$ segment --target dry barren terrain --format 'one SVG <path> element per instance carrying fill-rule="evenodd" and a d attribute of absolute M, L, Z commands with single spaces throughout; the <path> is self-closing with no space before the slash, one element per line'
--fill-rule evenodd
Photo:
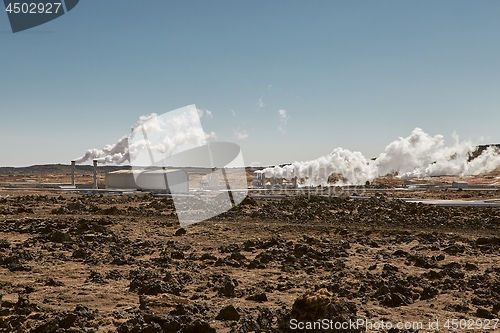
<path fill-rule="evenodd" d="M 371 327 L 378 332 L 445 332 L 447 319 L 466 325 L 449 331 L 474 332 L 499 332 L 500 326 L 492 327 L 500 316 L 500 207 L 442 207 L 404 202 L 397 197 L 484 199 L 499 197 L 495 191 L 420 191 L 412 192 L 370 191 L 368 199 L 295 196 L 282 199 L 248 199 L 232 210 L 209 220 L 183 228 L 178 224 L 172 199 L 149 195 L 86 195 L 37 191 L 0 190 L 0 331 L 11 332 L 301 332 L 292 325 L 326 319 L 336 323 L 360 320 L 374 324 L 413 324 L 412 328 Z M 330 327 L 305 332 L 337 332 Z M 341 332 L 363 332 L 365 327 L 351 328 Z M 429 322 L 438 323 L 438 329 L 429 326 Z M 379 184 L 388 183 L 392 180 L 379 180 Z"/>

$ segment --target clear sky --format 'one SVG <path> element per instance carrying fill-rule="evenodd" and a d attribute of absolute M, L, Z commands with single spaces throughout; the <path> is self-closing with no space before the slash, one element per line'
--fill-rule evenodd
<path fill-rule="evenodd" d="M 56 20 L 24 32 L 12 34 L 6 12 L 0 14 L 0 166 L 23 166 L 35 164 L 68 163 L 89 148 L 101 148 L 130 133 L 130 128 L 140 116 L 155 112 L 159 114 L 191 104 L 212 112 L 213 118 L 203 117 L 202 123 L 206 132 L 214 131 L 220 140 L 238 142 L 242 148 L 246 164 L 256 162 L 267 165 L 312 159 L 330 153 L 336 146 L 360 151 L 368 157 L 377 156 L 389 142 L 401 136 L 408 136 L 416 126 L 433 135 L 442 134 L 449 138 L 455 130 L 463 139 L 500 144 L 500 1 L 315 1 L 252 1 L 82 0 L 72 11 Z"/>

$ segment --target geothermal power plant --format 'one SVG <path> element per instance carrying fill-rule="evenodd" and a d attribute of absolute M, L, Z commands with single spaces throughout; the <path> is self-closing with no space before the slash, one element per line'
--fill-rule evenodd
<path fill-rule="evenodd" d="M 495 325 L 500 313 L 500 191 L 500 168 L 495 167 L 495 150 L 484 146 L 481 153 L 467 154 L 473 149 L 456 150 L 455 158 L 442 158 L 434 151 L 412 149 L 416 159 L 405 161 L 389 148 L 374 161 L 344 149 L 336 149 L 329 155 L 310 161 L 255 168 L 157 167 L 140 168 L 107 164 L 105 158 L 89 159 L 86 166 L 76 159 L 69 164 L 0 169 L 0 271 L 2 283 L 0 302 L 0 328 L 7 331 L 60 332 L 100 331 L 109 332 L 296 332 L 289 325 L 291 318 L 306 322 L 320 314 L 335 324 L 348 319 L 361 324 L 355 332 L 396 332 L 380 323 L 402 324 L 409 328 L 398 332 L 419 332 L 430 323 L 422 313 L 445 326 L 447 320 L 466 318 L 479 327 Z"/>
<path fill-rule="evenodd" d="M 337 197 L 343 195 L 348 195 L 354 198 L 364 198 L 379 192 L 396 193 L 423 191 L 434 192 L 443 190 L 448 191 L 469 191 L 497 193 L 500 187 L 498 179 L 493 177 L 485 178 L 485 182 L 474 181 L 469 184 L 466 177 L 448 176 L 445 181 L 433 182 L 434 177 L 420 178 L 397 178 L 388 186 L 367 181 L 363 184 L 344 184 L 337 182 L 344 176 L 340 174 L 328 174 L 323 170 L 308 169 L 312 173 L 308 175 L 303 171 L 297 171 L 297 165 L 291 164 L 257 169 L 247 168 L 245 180 L 246 187 L 228 189 L 221 172 L 216 168 L 198 168 L 194 167 L 178 168 L 152 168 L 136 169 L 122 168 L 110 171 L 101 168 L 97 160 L 93 160 L 91 166 L 91 181 L 80 182 L 78 178 L 78 167 L 75 161 L 71 161 L 70 182 L 51 183 L 45 182 L 4 182 L 0 185 L 6 190 L 19 190 L 23 191 L 37 190 L 87 194 L 136 194 L 151 193 L 155 195 L 185 195 L 210 197 L 227 191 L 247 191 L 249 196 L 254 199 L 281 199 L 288 196 L 313 195 L 327 197 Z M 421 200 L 422 203 L 442 205 L 487 206 L 500 206 L 500 200 L 474 201 L 469 200 L 437 201 Z M 481 146 L 480 151 L 485 151 L 489 146 Z M 407 201 L 417 202 L 418 198 Z"/>

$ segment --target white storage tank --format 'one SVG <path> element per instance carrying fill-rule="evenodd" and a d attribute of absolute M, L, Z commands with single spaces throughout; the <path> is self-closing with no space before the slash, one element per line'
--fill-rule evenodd
<path fill-rule="evenodd" d="M 105 181 L 106 188 L 121 189 L 134 189 L 155 190 L 166 191 L 172 193 L 189 193 L 189 177 L 186 171 L 177 169 L 159 169 L 157 170 L 147 170 L 143 171 L 135 170 L 121 170 L 107 173 Z"/>

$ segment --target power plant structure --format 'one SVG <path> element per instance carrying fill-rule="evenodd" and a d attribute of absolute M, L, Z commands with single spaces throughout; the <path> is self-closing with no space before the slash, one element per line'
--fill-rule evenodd
<path fill-rule="evenodd" d="M 252 189 L 270 189 L 274 190 L 287 189 L 294 189 L 298 187 L 297 181 L 297 177 L 293 177 L 291 181 L 284 178 L 278 177 L 266 177 L 264 170 L 258 170 L 253 173 Z"/>
<path fill-rule="evenodd" d="M 97 169 L 97 165 L 98 161 L 97 160 L 93 160 L 93 184 L 92 188 L 95 189 L 99 188 L 98 187 L 97 176 L 98 172 Z"/>
<path fill-rule="evenodd" d="M 227 179 L 231 177 L 231 169 L 227 175 L 222 168 L 220 172 L 213 168 L 194 167 L 178 168 L 149 167 L 141 169 L 129 169 L 131 167 L 99 166 L 99 160 L 93 160 L 91 165 L 81 166 L 76 167 L 76 161 L 71 161 L 70 168 L 70 178 L 67 182 L 53 183 L 29 180 L 16 182 L 6 182 L 0 183 L 0 189 L 7 190 L 26 190 L 71 192 L 90 195 L 98 193 L 111 195 L 116 194 L 132 194 L 151 193 L 156 196 L 198 196 L 202 198 L 214 197 L 233 190 L 248 191 L 248 195 L 253 198 L 264 199 L 268 198 L 275 199 L 296 195 L 336 197 L 348 195 L 355 199 L 362 199 L 369 198 L 369 193 L 399 191 L 499 191 L 499 183 L 478 183 L 464 181 L 463 177 L 452 182 L 435 184 L 424 179 L 420 180 L 415 178 L 403 179 L 400 186 L 383 188 L 378 186 L 362 185 L 337 185 L 333 183 L 316 183 L 307 177 L 303 178 L 296 176 L 285 178 L 282 173 L 272 171 L 277 167 L 271 167 L 254 170 L 250 180 L 245 177 L 241 186 L 236 189 L 230 189 L 227 184 Z M 500 206 L 499 200 L 473 201 L 469 202 L 457 200 L 453 202 L 424 200 L 424 204 L 452 205 Z M 88 178 L 86 182 L 78 182 L 77 171 Z M 103 183 L 99 184 L 99 179 L 104 179 Z M 414 201 L 419 203 L 418 199 L 412 199 Z"/>
<path fill-rule="evenodd" d="M 93 179 L 92 184 L 77 184 L 76 181 L 76 161 L 72 160 L 74 161 L 71 161 L 71 183 L 69 189 L 73 188 L 76 189 L 90 189 L 97 190 L 98 188 L 98 162 L 97 160 L 93 160 L 93 169 L 92 167 Z"/>
<path fill-rule="evenodd" d="M 117 189 L 140 190 L 165 191 L 168 193 L 189 193 L 189 176 L 186 171 L 178 169 L 162 169 L 150 170 L 120 170 L 106 173 L 105 181 L 106 189 Z"/>
<path fill-rule="evenodd" d="M 71 162 L 71 186 L 74 187 L 76 186 L 75 179 L 76 162 L 74 160 L 72 161 Z"/>
<path fill-rule="evenodd" d="M 71 161 L 71 184 L 58 184 L 60 188 L 70 191 L 73 190 L 80 190 L 109 191 L 113 192 L 118 191 L 148 191 L 172 193 L 189 193 L 189 175 L 186 171 L 178 169 L 154 168 L 156 169 L 146 168 L 143 170 L 119 170 L 106 172 L 104 187 L 99 188 L 98 179 L 99 172 L 97 160 L 93 160 L 92 167 L 92 183 L 77 183 L 76 170 L 76 161 Z M 209 190 L 216 190 L 220 188 L 218 184 L 218 179 L 211 175 L 210 179 L 207 175 L 210 185 Z"/>

